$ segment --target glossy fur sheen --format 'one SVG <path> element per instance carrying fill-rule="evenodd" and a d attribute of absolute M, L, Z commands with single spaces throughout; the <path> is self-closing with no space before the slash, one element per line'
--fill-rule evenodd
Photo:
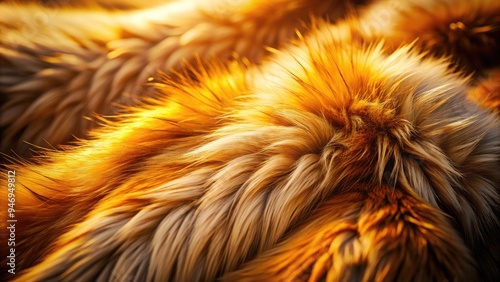
<path fill-rule="evenodd" d="M 179 76 L 157 84 L 158 98 L 94 132 L 94 139 L 60 152 L 51 152 L 37 160 L 41 164 L 23 164 L 13 167 L 17 172 L 17 216 L 23 219 L 18 234 L 19 268 L 28 268 L 15 281 L 69 281 L 211 281 L 215 279 L 327 281 L 444 280 L 471 281 L 478 277 L 495 281 L 498 277 L 498 219 L 500 176 L 500 121 L 497 116 L 467 100 L 467 80 L 449 71 L 445 63 L 423 58 L 406 45 L 388 55 L 382 43 L 364 45 L 340 39 L 342 31 L 335 26 L 321 23 L 314 27 L 312 34 L 279 51 L 260 67 L 236 63 L 223 66 L 215 63 L 209 68 L 192 67 L 195 78 Z"/>
<path fill-rule="evenodd" d="M 152 7 L 122 11 L 95 8 L 91 9 L 77 9 L 54 3 L 45 7 L 33 4 L 0 3 L 0 90 L 1 110 L 0 128 L 3 132 L 0 147 L 2 153 L 30 157 L 37 146 L 55 148 L 79 138 L 88 138 L 89 130 L 98 126 L 100 120 L 95 116 L 112 115 L 123 112 L 123 106 L 135 105 L 148 94 L 146 84 L 155 78 L 160 71 L 167 73 L 179 71 L 184 61 L 193 62 L 197 56 L 204 58 L 214 57 L 231 59 L 234 55 L 246 58 L 254 63 L 259 63 L 266 54 L 264 47 L 278 47 L 295 36 L 295 30 L 306 32 L 311 17 L 335 20 L 344 16 L 355 1 L 339 0 L 330 1 L 282 0 L 267 1 L 257 0 L 234 1 L 230 0 L 205 1 L 201 0 L 179 0 Z M 109 2 L 108 6 L 116 2 L 128 5 L 131 1 L 117 0 Z M 93 1 L 81 1 L 82 6 Z"/>

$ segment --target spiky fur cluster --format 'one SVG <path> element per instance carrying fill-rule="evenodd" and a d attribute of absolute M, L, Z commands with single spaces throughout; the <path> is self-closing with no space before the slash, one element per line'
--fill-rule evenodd
<path fill-rule="evenodd" d="M 369 8 L 358 19 L 350 18 L 338 24 L 315 20 L 291 44 L 270 50 L 273 54 L 259 65 L 253 60 L 199 60 L 189 65 L 186 70 L 156 78 L 146 100 L 90 133 L 92 137 L 62 151 L 49 152 L 35 159 L 37 164 L 26 162 L 7 166 L 17 174 L 18 240 L 16 247 L 20 275 L 12 277 L 15 281 L 231 281 L 444 281 L 499 280 L 499 242 L 496 237 L 499 229 L 500 145 L 500 119 L 496 113 L 473 102 L 470 85 L 472 77 L 454 73 L 453 60 L 437 59 L 417 51 L 424 45 L 374 31 Z M 282 1 L 261 1 L 270 7 L 281 8 Z M 301 1 L 292 1 L 301 9 L 308 7 Z M 6 175 L 2 173 L 1 186 L 6 187 Z M 1 199 L 6 199 L 6 190 L 0 190 Z M 1 233 L 7 230 L 1 221 Z M 242 23 L 247 14 L 241 12 Z"/>

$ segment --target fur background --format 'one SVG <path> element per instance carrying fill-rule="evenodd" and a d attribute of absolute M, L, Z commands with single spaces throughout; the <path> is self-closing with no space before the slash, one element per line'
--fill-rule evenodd
<path fill-rule="evenodd" d="M 129 1 L 103 4 L 86 2 L 63 5 L 41 5 L 30 1 L 1 3 L 0 28 L 2 150 L 5 154 L 5 169 L 16 170 L 17 275 L 0 277 L 17 281 L 325 281 L 499 281 L 500 127 L 499 106 L 500 4 L 494 0 L 412 1 L 372 1 L 368 3 L 344 1 L 185 1 L 136 6 Z M 2 276 L 5 272 L 7 245 L 2 243 Z M 1 236 L 7 236 L 5 222 L 1 220 Z M 2 173 L 1 186 L 7 187 L 6 173 Z M 7 190 L 0 191 L 2 200 L 7 198 Z M 32 159 L 29 148 L 39 151 Z"/>

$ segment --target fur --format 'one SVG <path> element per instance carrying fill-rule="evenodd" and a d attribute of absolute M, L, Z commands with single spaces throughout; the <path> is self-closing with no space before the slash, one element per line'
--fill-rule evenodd
<path fill-rule="evenodd" d="M 477 84 L 470 88 L 469 92 L 469 96 L 472 100 L 486 108 L 490 109 L 500 115 L 500 69 L 494 69 L 488 73 L 485 78 L 481 79 Z"/>
<path fill-rule="evenodd" d="M 103 8 L 113 10 L 138 9 L 147 7 L 156 6 L 170 2 L 172 2 L 175 0 L 149 0 L 145 1 L 123 0 L 8 0 L 1 2 L 22 3 L 24 4 L 29 3 L 34 3 L 45 6 L 50 7 L 73 7 L 87 9 L 98 9 Z"/>
<path fill-rule="evenodd" d="M 417 52 L 426 52 L 436 58 L 449 57 L 450 69 L 479 77 L 488 73 L 490 68 L 500 65 L 500 3 L 494 0 L 453 0 L 449 1 L 391 0 L 370 1 L 354 0 L 307 1 L 303 0 L 286 1 L 280 0 L 267 1 L 247 0 L 236 3 L 224 0 L 210 1 L 185 0 L 179 1 L 154 1 L 149 4 L 119 0 L 106 3 L 99 1 L 47 2 L 48 9 L 35 4 L 3 4 L 0 14 L 0 60 L 2 64 L 0 84 L 1 113 L 0 126 L 3 133 L 0 149 L 2 153 L 28 157 L 40 147 L 58 148 L 79 138 L 88 138 L 89 130 L 98 126 L 99 116 L 114 115 L 124 112 L 124 106 L 138 104 L 140 100 L 151 95 L 146 83 L 156 79 L 158 70 L 168 73 L 180 70 L 184 61 L 193 61 L 198 54 L 202 57 L 247 58 L 253 63 L 259 63 L 267 54 L 265 47 L 269 46 L 278 48 L 293 37 L 296 30 L 307 33 L 311 17 L 336 21 L 354 13 L 350 20 L 340 23 L 356 37 L 367 44 L 385 39 L 388 52 L 412 41 Z M 360 9 L 361 3 L 377 2 L 365 9 Z M 82 20 L 95 22 L 91 25 L 82 24 Z M 115 8 L 128 8 L 121 12 Z M 83 10 L 74 7 L 88 7 Z"/>
<path fill-rule="evenodd" d="M 407 0 L 403 1 L 393 0 L 381 0 L 359 11 L 359 16 L 352 17 L 345 23 L 346 29 L 352 32 L 349 36 L 365 42 L 384 40 L 390 52 L 405 44 L 413 43 L 415 51 L 422 53 L 435 58 L 447 58 L 451 70 L 458 72 L 472 75 L 479 77 L 490 69 L 500 65 L 500 7 L 500 2 L 495 0 Z M 352 29 L 353 21 L 358 28 Z"/>
<path fill-rule="evenodd" d="M 313 216 L 304 222 L 305 225 L 283 242 L 246 264 L 241 269 L 223 276 L 222 281 L 265 281 L 272 277 L 276 281 L 288 281 L 293 279 L 299 281 L 445 281 L 451 277 L 466 281 L 472 281 L 477 279 L 473 261 L 459 236 L 442 213 L 409 195 L 405 195 L 398 189 L 386 186 L 361 186 L 352 186 L 351 192 L 339 195 L 325 202 L 318 208 Z"/>
<path fill-rule="evenodd" d="M 403 279 L 405 274 L 417 280 L 444 279 L 466 281 L 479 277 L 495 281 L 498 277 L 498 222 L 500 175 L 500 121 L 497 116 L 471 102 L 467 97 L 468 80 L 450 71 L 444 61 L 423 58 L 408 45 L 387 53 L 383 43 L 364 45 L 341 37 L 344 29 L 324 22 L 313 26 L 311 35 L 299 38 L 295 44 L 277 52 L 260 66 L 234 62 L 190 67 L 191 76 L 171 77 L 155 85 L 158 97 L 94 132 L 92 138 L 64 151 L 55 151 L 37 159 L 38 164 L 22 164 L 10 167 L 17 171 L 17 216 L 23 219 L 18 232 L 21 275 L 15 281 L 69 281 L 212 281 L 218 278 L 229 280 L 260 278 L 315 281 L 359 278 L 363 280 Z"/>
<path fill-rule="evenodd" d="M 89 129 L 96 127 L 99 120 L 95 115 L 116 115 L 124 106 L 137 104 L 139 100 L 149 96 L 144 88 L 146 83 L 155 79 L 159 70 L 168 73 L 179 70 L 183 61 L 193 61 L 197 54 L 204 58 L 213 57 L 230 58 L 235 54 L 254 63 L 259 62 L 266 52 L 264 46 L 278 47 L 293 37 L 296 30 L 305 31 L 311 16 L 335 19 L 344 16 L 351 2 L 343 0 L 333 1 L 278 0 L 270 1 L 252 0 L 240 1 L 238 5 L 224 0 L 210 1 L 184 0 L 164 4 L 156 7 L 127 11 L 113 11 L 101 9 L 82 10 L 65 8 L 47 8 L 36 5 L 2 4 L 0 15 L 0 59 L 2 63 L 0 85 L 1 112 L 0 127 L 4 133 L 0 148 L 3 153 L 29 156 L 36 146 L 54 148 L 78 138 L 87 138 Z M 274 13 L 279 5 L 280 13 Z"/>
<path fill-rule="evenodd" d="M 481 74 L 489 68 L 500 65 L 500 16 L 500 2 L 495 0 L 445 0 L 429 1 L 409 0 L 405 6 L 392 20 L 394 29 L 386 29 L 392 39 L 407 41 L 417 40 L 418 47 L 429 52 L 436 57 L 450 56 L 452 65 L 456 70 L 468 73 Z"/>

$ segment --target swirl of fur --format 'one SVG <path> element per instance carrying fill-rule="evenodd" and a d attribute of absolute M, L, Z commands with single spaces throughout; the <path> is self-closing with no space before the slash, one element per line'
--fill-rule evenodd
<path fill-rule="evenodd" d="M 294 270 L 295 264 L 283 255 L 303 254 L 304 265 L 286 279 L 318 281 L 325 277 L 334 280 L 358 277 L 377 280 L 408 277 L 425 280 L 446 278 L 467 281 L 478 273 L 493 280 L 498 277 L 498 219 L 500 176 L 500 121 L 495 115 L 469 101 L 466 94 L 467 80 L 450 72 L 442 62 L 424 59 L 407 45 L 387 55 L 382 44 L 362 46 L 338 38 L 342 30 L 327 24 L 319 24 L 311 34 L 257 66 L 249 67 L 235 63 L 227 67 L 191 68 L 197 78 L 181 77 L 156 85 L 158 98 L 94 132 L 94 138 L 66 151 L 49 153 L 38 165 L 22 164 L 15 168 L 18 174 L 18 217 L 25 219 L 19 230 L 19 253 L 23 254 L 19 267 L 28 269 L 16 281 L 62 280 L 67 281 L 211 281 L 222 276 L 245 278 L 248 273 L 277 275 L 269 278 L 284 279 L 281 269 Z M 270 269 L 258 269 L 261 264 Z"/>

